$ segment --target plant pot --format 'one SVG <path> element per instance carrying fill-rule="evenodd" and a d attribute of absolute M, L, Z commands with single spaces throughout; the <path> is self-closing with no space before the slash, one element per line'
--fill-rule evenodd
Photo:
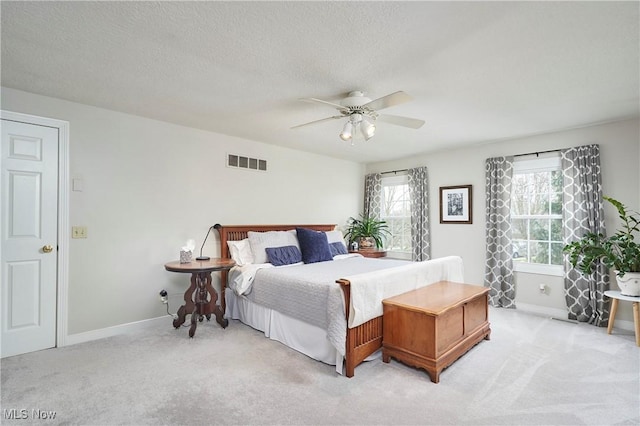
<path fill-rule="evenodd" d="M 368 250 L 375 249 L 376 247 L 376 243 L 374 238 L 372 237 L 360 237 L 359 240 L 359 249 L 362 250 Z"/>
<path fill-rule="evenodd" d="M 617 283 L 622 295 L 636 297 L 640 296 L 640 272 L 627 272 L 622 278 L 618 276 L 616 270 L 616 275 Z"/>

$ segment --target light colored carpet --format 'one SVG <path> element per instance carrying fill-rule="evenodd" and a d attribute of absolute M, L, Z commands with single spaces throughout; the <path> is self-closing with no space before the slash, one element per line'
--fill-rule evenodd
<path fill-rule="evenodd" d="M 336 375 L 334 367 L 320 363 L 267 338 L 262 334 L 234 320 L 225 331 L 214 322 L 199 324 L 195 339 L 188 339 L 186 327 L 175 331 L 168 316 L 166 326 L 155 325 L 144 333 L 119 336 L 67 347 L 2 359 L 1 407 L 3 424 L 396 424 L 570 425 L 640 425 L 640 348 L 636 347 L 632 333 L 619 330 L 613 335 L 606 335 L 606 329 L 560 321 L 511 310 L 490 309 L 491 341 L 483 341 L 441 374 L 440 384 L 433 384 L 425 372 L 393 361 L 386 365 L 379 359 L 360 365 L 352 379 Z M 33 409 L 57 412 L 55 419 L 45 421 L 32 419 Z M 27 411 L 27 420 L 7 420 L 12 409 Z"/>

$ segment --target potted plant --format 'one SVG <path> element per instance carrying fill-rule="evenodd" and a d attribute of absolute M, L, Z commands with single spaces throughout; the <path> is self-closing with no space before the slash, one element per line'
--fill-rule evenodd
<path fill-rule="evenodd" d="M 377 219 L 370 217 L 366 217 L 361 214 L 359 219 L 350 217 L 345 235 L 350 243 L 357 242 L 359 249 L 365 249 L 382 248 L 383 246 L 383 238 L 390 235 L 386 221 Z"/>
<path fill-rule="evenodd" d="M 617 210 L 623 225 L 610 237 L 606 237 L 601 234 L 588 233 L 579 240 L 566 245 L 563 250 L 569 254 L 570 263 L 583 273 L 591 273 L 597 261 L 601 260 L 604 265 L 615 270 L 616 278 L 622 294 L 629 296 L 640 296 L 640 242 L 635 242 L 635 237 L 640 234 L 640 213 L 628 210 L 624 204 L 610 197 L 602 197 L 607 201 L 614 205 Z"/>

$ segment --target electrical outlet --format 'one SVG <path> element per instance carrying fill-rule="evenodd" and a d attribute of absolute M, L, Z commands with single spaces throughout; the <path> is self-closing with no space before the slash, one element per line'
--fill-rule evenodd
<path fill-rule="evenodd" d="M 163 290 L 160 291 L 159 296 L 160 294 L 160 299 L 163 304 L 167 304 L 168 302 L 168 295 L 167 291 L 163 289 Z"/>
<path fill-rule="evenodd" d="M 87 227 L 83 226 L 76 226 L 72 227 L 72 238 L 77 239 L 86 239 L 87 237 Z"/>
<path fill-rule="evenodd" d="M 546 285 L 544 284 L 539 284 L 539 289 L 540 293 L 546 294 L 544 293 L 546 293 Z"/>

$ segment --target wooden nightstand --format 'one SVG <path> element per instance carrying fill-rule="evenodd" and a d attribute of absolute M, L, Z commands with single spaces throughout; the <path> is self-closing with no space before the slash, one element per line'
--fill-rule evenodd
<path fill-rule="evenodd" d="M 175 261 L 164 264 L 167 271 L 182 273 L 191 273 L 191 284 L 184 294 L 184 298 L 185 304 L 180 307 L 177 312 L 177 317 L 173 322 L 173 326 L 177 329 L 186 321 L 186 315 L 191 315 L 191 326 L 189 330 L 189 336 L 193 337 L 195 333 L 198 320 L 203 322 L 203 317 L 206 317 L 208 321 L 213 313 L 218 323 L 225 329 L 228 324 L 228 320 L 224 318 L 224 313 L 225 283 L 222 283 L 220 296 L 221 300 L 221 306 L 217 305 L 218 295 L 211 283 L 212 279 L 211 273 L 214 271 L 227 271 L 235 265 L 234 261 L 230 259 L 223 259 L 216 258 L 212 259 L 200 261 L 196 260 L 188 263 L 182 263 Z"/>
<path fill-rule="evenodd" d="M 380 249 L 364 249 L 362 250 L 349 250 L 349 253 L 356 253 L 360 254 L 365 257 L 372 258 L 377 258 L 386 257 L 388 253 L 384 250 Z"/>

